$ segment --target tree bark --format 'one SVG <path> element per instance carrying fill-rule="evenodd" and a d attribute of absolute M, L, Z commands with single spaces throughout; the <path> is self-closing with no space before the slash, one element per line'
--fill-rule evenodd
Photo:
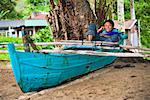
<path fill-rule="evenodd" d="M 64 15 L 64 11 L 63 13 L 64 8 L 63 10 L 62 0 L 59 0 L 58 3 L 59 3 L 60 11 L 60 15 L 62 26 L 62 31 L 64 34 L 64 39 L 67 40 L 68 40 L 67 30 L 65 29 L 67 29 L 66 26 Z"/>
<path fill-rule="evenodd" d="M 118 12 L 117 10 L 118 14 L 118 27 L 120 31 L 125 32 L 125 25 L 124 12 L 124 0 L 117 0 L 117 8 Z"/>

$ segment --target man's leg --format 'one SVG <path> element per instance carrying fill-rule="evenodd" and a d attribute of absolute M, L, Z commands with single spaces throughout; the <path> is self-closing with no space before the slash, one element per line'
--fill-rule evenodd
<path fill-rule="evenodd" d="M 93 37 L 93 35 L 88 35 L 87 38 L 88 41 L 92 41 Z"/>
<path fill-rule="evenodd" d="M 96 34 L 96 24 L 95 23 L 91 23 L 90 25 L 89 23 L 88 30 L 86 33 L 87 39 L 88 41 L 92 41 L 94 38 Z"/>
<path fill-rule="evenodd" d="M 26 52 L 30 52 L 30 48 L 29 43 L 25 43 L 24 46 L 25 53 Z"/>
<path fill-rule="evenodd" d="M 27 39 L 31 46 L 34 50 L 38 50 L 32 39 L 28 36 Z"/>

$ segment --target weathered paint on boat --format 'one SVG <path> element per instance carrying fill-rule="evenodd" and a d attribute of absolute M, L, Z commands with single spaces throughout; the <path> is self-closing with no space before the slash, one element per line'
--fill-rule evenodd
<path fill-rule="evenodd" d="M 81 75 L 95 70 L 103 67 L 108 64 L 112 63 L 116 58 L 117 57 L 111 56 L 92 56 L 88 55 L 72 54 L 68 54 L 48 53 L 48 54 L 29 52 L 20 52 L 15 50 L 14 44 L 9 44 L 8 47 L 11 63 L 15 78 L 22 91 L 25 92 L 35 91 L 50 87 L 58 85 L 64 81 L 73 77 Z"/>

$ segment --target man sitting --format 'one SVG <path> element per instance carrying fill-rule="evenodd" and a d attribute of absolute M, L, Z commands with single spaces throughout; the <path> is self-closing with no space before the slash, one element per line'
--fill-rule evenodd
<path fill-rule="evenodd" d="M 111 20 L 106 20 L 103 25 L 103 26 L 100 27 L 97 31 L 96 33 L 96 25 L 94 24 L 90 24 L 88 28 L 88 32 L 86 33 L 87 37 L 87 38 L 89 41 L 96 40 L 102 41 L 113 42 L 118 42 L 120 39 L 120 32 L 119 34 L 118 29 L 115 29 L 114 26 L 114 22 Z"/>

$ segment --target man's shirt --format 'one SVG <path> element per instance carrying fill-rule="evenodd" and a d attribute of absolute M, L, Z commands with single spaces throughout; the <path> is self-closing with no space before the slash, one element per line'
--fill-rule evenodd
<path fill-rule="evenodd" d="M 99 34 L 103 34 L 106 35 L 111 36 L 119 34 L 118 30 L 119 29 L 113 28 L 111 32 L 106 32 L 108 31 L 104 30 Z"/>

